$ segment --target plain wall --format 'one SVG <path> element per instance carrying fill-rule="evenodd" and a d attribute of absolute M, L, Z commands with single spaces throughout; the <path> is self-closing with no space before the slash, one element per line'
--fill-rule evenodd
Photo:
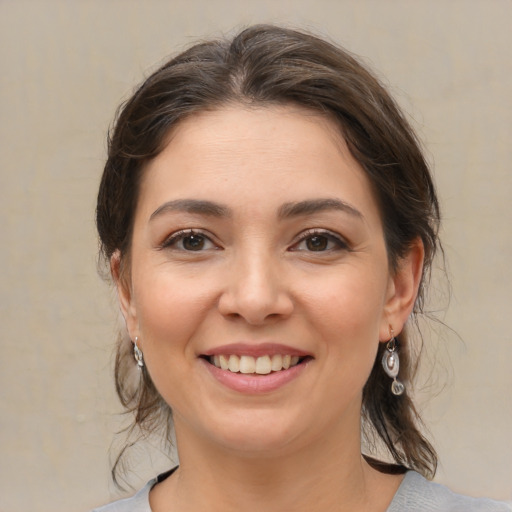
<path fill-rule="evenodd" d="M 122 423 L 113 390 L 112 353 L 118 318 L 112 292 L 96 273 L 95 196 L 105 156 L 106 131 L 118 104 L 146 74 L 165 58 L 195 40 L 256 22 L 279 22 L 310 29 L 335 40 L 360 56 L 383 77 L 412 118 L 434 167 L 444 214 L 443 236 L 453 289 L 450 307 L 441 316 L 460 337 L 443 328 L 434 329 L 427 355 L 436 362 L 434 377 L 448 375 L 448 385 L 439 396 L 432 396 L 439 385 L 420 393 L 422 409 L 441 459 L 437 480 L 461 492 L 512 499 L 512 334 L 511 207 L 512 71 L 512 2 L 507 0 L 337 0 L 256 1 L 144 0 L 34 1 L 0 0 L 0 163 L 1 267 L 0 430 L 0 508 L 1 512 L 86 510 L 117 496 L 109 480 L 109 450 L 113 435 Z M 152 470 L 147 461 L 133 480 L 136 487 L 162 469 L 160 460 Z M 443 311 L 446 300 L 435 306 Z"/>

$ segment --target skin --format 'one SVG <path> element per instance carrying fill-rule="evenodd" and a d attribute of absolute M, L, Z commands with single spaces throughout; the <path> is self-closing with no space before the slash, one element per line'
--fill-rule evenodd
<path fill-rule="evenodd" d="M 291 106 L 250 109 L 238 105 L 192 116 L 175 128 L 164 151 L 147 166 L 141 185 L 134 226 L 129 268 L 120 275 L 120 254 L 113 255 L 112 270 L 117 283 L 121 307 L 131 339 L 138 337 L 148 371 L 161 395 L 173 410 L 180 463 L 179 470 L 149 493 L 153 512 L 257 510 L 276 511 L 386 510 L 402 478 L 382 474 L 369 467 L 361 456 L 360 424 L 362 389 L 372 369 L 379 343 L 390 339 L 390 326 L 399 334 L 412 309 L 420 279 L 423 254 L 421 242 L 415 243 L 395 274 L 390 272 L 380 214 L 368 180 L 331 120 Z M 290 346 L 311 355 L 298 377 L 270 392 L 250 395 L 232 390 L 213 378 L 200 354 L 230 343 L 258 344 L 269 341 Z M 178 199 L 215 202 L 220 209 L 195 211 Z M 293 212 L 292 204 L 315 203 L 314 211 Z M 174 236 L 182 230 L 195 230 L 182 236 Z"/>

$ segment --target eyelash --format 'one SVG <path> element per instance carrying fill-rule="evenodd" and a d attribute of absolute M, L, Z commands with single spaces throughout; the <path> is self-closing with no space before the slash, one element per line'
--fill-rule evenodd
<path fill-rule="evenodd" d="M 159 249 L 166 249 L 168 248 L 181 250 L 187 252 L 202 252 L 200 251 L 195 251 L 186 249 L 183 247 L 177 248 L 176 245 L 186 239 L 194 236 L 201 237 L 204 242 L 212 244 L 215 249 L 219 247 L 212 241 L 210 237 L 201 231 L 193 229 L 185 229 L 187 230 L 182 230 L 172 234 L 172 235 L 165 239 L 161 245 L 160 243 Z"/>
<path fill-rule="evenodd" d="M 349 246 L 347 242 L 338 235 L 327 230 L 317 229 L 310 229 L 300 234 L 299 238 L 288 250 L 292 252 L 298 251 L 313 252 L 329 252 L 339 250 L 349 250 Z M 210 244 L 215 248 L 219 248 L 208 235 L 201 231 L 193 229 L 186 229 L 174 233 L 163 241 L 158 248 L 163 249 L 169 248 L 181 250 L 187 252 L 201 252 L 206 249 L 201 247 L 198 251 L 187 249 L 183 247 L 176 248 L 176 245 L 188 238 L 196 236 L 201 238 L 205 243 Z M 298 249 L 299 245 L 315 237 L 322 238 L 327 240 L 327 244 L 334 243 L 336 247 L 329 247 L 315 251 L 310 249 Z"/>
<path fill-rule="evenodd" d="M 314 237 L 321 237 L 327 239 L 327 243 L 334 243 L 336 247 L 327 248 L 319 251 L 309 250 L 306 249 L 307 252 L 329 252 L 339 250 L 349 250 L 349 245 L 343 238 L 336 234 L 332 232 L 327 230 L 317 229 L 311 229 L 306 231 L 301 234 L 298 241 L 292 245 L 292 247 L 288 250 L 293 251 L 297 251 L 304 250 L 296 248 L 301 244 Z"/>

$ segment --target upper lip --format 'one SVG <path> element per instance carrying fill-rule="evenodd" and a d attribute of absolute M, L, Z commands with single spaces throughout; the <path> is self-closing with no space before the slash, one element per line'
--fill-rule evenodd
<path fill-rule="evenodd" d="M 270 356 L 279 354 L 282 355 L 288 355 L 302 357 L 310 356 L 311 354 L 305 351 L 283 344 L 269 342 L 261 343 L 236 343 L 219 346 L 210 349 L 201 354 L 203 356 L 226 355 L 233 355 L 258 357 L 266 355 Z"/>

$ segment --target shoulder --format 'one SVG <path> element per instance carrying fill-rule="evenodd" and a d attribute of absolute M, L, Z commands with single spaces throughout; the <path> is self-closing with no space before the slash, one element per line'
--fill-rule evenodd
<path fill-rule="evenodd" d="M 387 512 L 403 512 L 413 510 L 416 512 L 512 512 L 512 504 L 492 500 L 485 498 L 475 498 L 454 493 L 445 486 L 435 483 L 429 481 L 419 474 L 413 471 L 409 471 L 405 476 Z"/>
<path fill-rule="evenodd" d="M 90 512 L 152 512 L 149 503 L 149 494 L 151 490 L 157 483 L 161 482 L 173 474 L 178 467 L 177 466 L 159 475 L 155 478 L 151 480 L 139 491 L 133 496 L 129 498 L 119 500 L 93 510 Z"/>
<path fill-rule="evenodd" d="M 153 479 L 144 487 L 133 496 L 129 498 L 119 500 L 93 510 L 92 512 L 152 512 L 149 503 L 149 492 L 158 480 Z"/>

